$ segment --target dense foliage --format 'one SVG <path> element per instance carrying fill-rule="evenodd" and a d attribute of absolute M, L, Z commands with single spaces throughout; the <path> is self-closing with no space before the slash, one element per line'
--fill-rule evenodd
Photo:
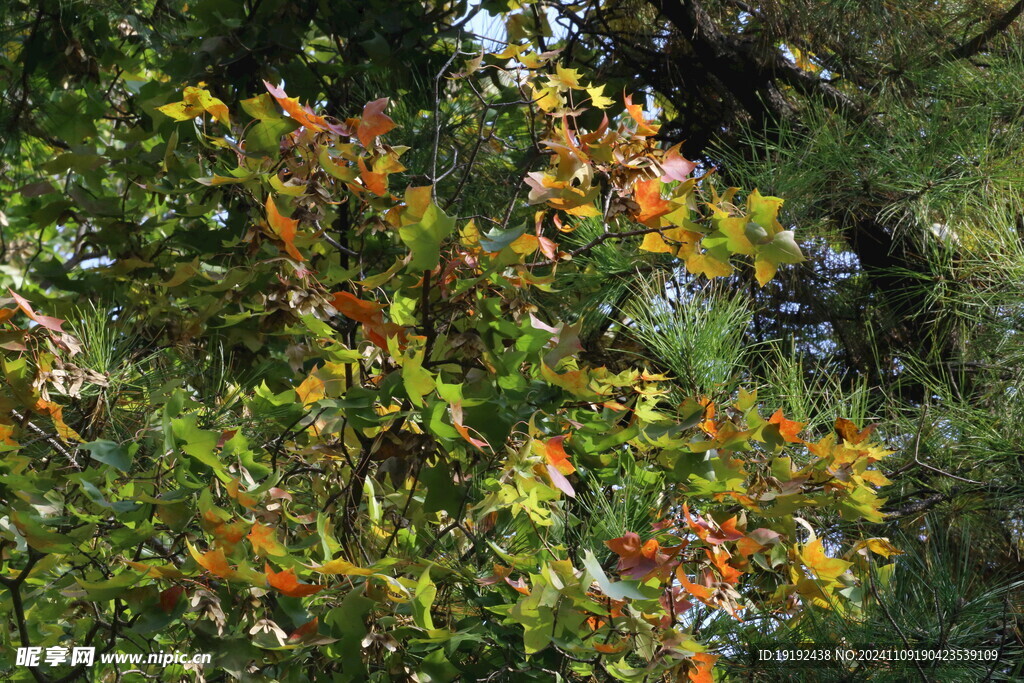
<path fill-rule="evenodd" d="M 933 533 L 923 512 L 985 484 L 944 463 L 924 463 L 939 442 L 978 448 L 951 419 L 951 398 L 921 378 L 947 359 L 916 362 L 894 351 L 929 315 L 886 308 L 885 357 L 844 356 L 843 367 L 826 373 L 839 334 L 870 346 L 865 333 L 791 320 L 789 301 L 815 293 L 828 308 L 864 276 L 837 276 L 824 238 L 793 168 L 764 168 L 762 156 L 742 152 L 730 111 L 702 111 L 734 153 L 725 169 L 678 137 L 681 106 L 638 71 L 626 80 L 599 47 L 637 27 L 611 23 L 599 37 L 586 22 L 621 9 L 620 3 L 575 7 L 533 3 L 247 2 L 158 0 L 68 7 L 56 1 L 1 9 L 5 93 L 0 332 L 0 548 L 5 679 L 47 681 L 145 676 L 162 680 L 710 680 L 748 668 L 756 642 L 814 637 L 852 643 L 891 625 L 905 644 L 931 642 L 893 617 L 888 595 L 914 596 L 913 581 L 956 556 L 943 599 L 1010 634 L 1014 609 L 1003 558 L 982 587 L 965 537 Z M 14 650 L 94 645 L 100 653 L 206 652 L 212 664 L 160 667 L 111 663 L 17 666 Z M 886 494 L 921 471 L 949 481 L 915 499 L 886 507 Z M 1010 637 L 950 628 L 943 641 L 961 646 L 997 643 L 1012 661 Z M 469 23 L 490 11 L 503 21 L 502 40 L 472 36 Z M 796 124 L 771 138 L 783 157 L 810 135 Z M 975 268 L 982 254 L 934 249 L 950 269 Z M 969 332 L 1004 348 L 1015 339 L 979 321 Z M 807 356 L 808 367 L 764 342 L 781 337 Z M 989 390 L 988 400 L 1011 398 L 1015 374 Z M 1013 664 L 982 662 L 972 674 L 1010 673 Z M 575 16 L 572 32 L 553 32 L 551 22 Z M 719 177 L 753 179 L 737 190 Z M 866 676 L 879 667 L 853 665 L 852 675 Z M 767 7 L 735 20 L 748 27 Z"/>

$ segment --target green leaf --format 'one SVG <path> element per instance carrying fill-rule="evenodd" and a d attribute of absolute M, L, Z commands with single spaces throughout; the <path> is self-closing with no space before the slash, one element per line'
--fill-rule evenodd
<path fill-rule="evenodd" d="M 412 252 L 412 259 L 408 265 L 409 269 L 415 272 L 434 269 L 439 264 L 441 243 L 453 232 L 455 223 L 454 219 L 448 216 L 435 204 L 431 202 L 420 221 L 400 228 L 399 233 L 402 240 Z"/>
<path fill-rule="evenodd" d="M 610 598 L 616 600 L 622 600 L 627 598 L 643 600 L 649 598 L 639 591 L 636 582 L 619 581 L 615 582 L 611 581 L 603 569 L 592 551 L 588 550 L 584 553 L 583 565 L 588 572 L 598 583 L 603 593 Z"/>
<path fill-rule="evenodd" d="M 479 238 L 480 245 L 488 252 L 496 253 L 508 246 L 526 232 L 527 225 L 524 223 L 517 227 L 505 230 L 493 229 Z"/>
<path fill-rule="evenodd" d="M 437 592 L 437 588 L 430 578 L 430 567 L 428 566 L 421 575 L 416 587 L 415 595 L 412 601 L 412 608 L 415 623 L 422 628 L 428 630 L 433 630 L 434 627 L 430 610 Z"/>
<path fill-rule="evenodd" d="M 274 156 L 278 153 L 281 138 L 297 129 L 300 124 L 292 118 L 262 120 L 251 127 L 245 138 L 245 152 L 265 156 Z"/>
<path fill-rule="evenodd" d="M 130 471 L 132 460 L 126 448 L 114 442 L 106 440 L 98 440 L 90 443 L 82 444 L 81 447 L 89 451 L 93 460 L 109 465 L 122 472 L 126 473 Z"/>

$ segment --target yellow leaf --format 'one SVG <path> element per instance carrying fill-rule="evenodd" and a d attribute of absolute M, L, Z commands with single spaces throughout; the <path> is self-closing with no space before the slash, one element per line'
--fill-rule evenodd
<path fill-rule="evenodd" d="M 326 397 L 326 388 L 325 384 L 320 378 L 316 376 L 316 368 L 296 389 L 297 396 L 305 408 L 311 404 Z"/>
<path fill-rule="evenodd" d="M 646 234 L 639 248 L 641 250 L 656 253 L 672 253 L 677 250 L 665 242 L 661 235 L 657 232 L 652 232 Z"/>
<path fill-rule="evenodd" d="M 874 553 L 887 558 L 896 555 L 904 554 L 904 552 L 893 545 L 887 538 L 877 537 L 858 541 L 847 555 L 848 557 L 859 550 L 866 549 Z"/>
<path fill-rule="evenodd" d="M 185 89 L 182 101 L 158 107 L 158 111 L 178 121 L 183 121 L 193 119 L 205 112 L 210 114 L 219 122 L 226 126 L 230 126 L 229 110 L 224 102 L 214 97 L 206 89 L 190 86 Z"/>
<path fill-rule="evenodd" d="M 852 563 L 839 559 L 827 557 L 820 539 L 816 539 L 802 547 L 800 554 L 803 562 L 807 568 L 813 571 L 818 579 L 828 581 L 834 581 L 850 567 Z"/>
<path fill-rule="evenodd" d="M 337 575 L 345 575 L 370 576 L 376 574 L 375 570 L 356 566 L 344 559 L 339 558 L 331 560 L 320 566 L 311 566 L 309 568 L 322 574 Z"/>
<path fill-rule="evenodd" d="M 587 87 L 586 89 L 591 98 L 591 105 L 600 109 L 606 109 L 614 104 L 614 100 L 603 95 L 605 85 Z"/>

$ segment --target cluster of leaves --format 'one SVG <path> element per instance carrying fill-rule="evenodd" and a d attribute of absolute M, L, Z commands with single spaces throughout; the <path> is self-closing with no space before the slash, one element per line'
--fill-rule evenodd
<path fill-rule="evenodd" d="M 648 370 L 595 367 L 582 360 L 579 329 L 537 307 L 535 293 L 556 296 L 580 256 L 607 242 L 679 259 L 692 273 L 714 278 L 749 258 L 762 285 L 801 252 L 776 217 L 782 200 L 752 192 L 739 204 L 735 188 L 719 194 L 679 152 L 656 143 L 657 124 L 627 96 L 622 119 L 584 127 L 583 92 L 598 110 L 612 102 L 549 54 L 521 46 L 469 63 L 462 77 L 487 68 L 522 92 L 551 163 L 525 176 L 533 213 L 515 228 L 509 218 L 459 219 L 447 213 L 433 185 L 398 187 L 407 148 L 393 144 L 387 98 L 373 101 L 349 119 L 320 114 L 273 84 L 233 109 L 200 84 L 185 88 L 179 101 L 148 101 L 153 126 L 120 129 L 102 153 L 66 152 L 42 171 L 79 179 L 78 191 L 36 207 L 29 200 L 55 193 L 49 177 L 11 213 L 51 225 L 86 210 L 100 226 L 96 240 L 120 247 L 75 285 L 58 270 L 35 291 L 60 306 L 55 288 L 94 290 L 114 282 L 128 299 L 62 320 L 37 313 L 16 291 L 0 313 L 3 385 L 0 389 L 0 577 L 16 628 L 3 637 L 11 645 L 94 645 L 107 652 L 164 649 L 214 653 L 214 668 L 238 678 L 274 680 L 430 680 L 607 676 L 638 681 L 664 675 L 708 682 L 717 655 L 696 634 L 709 613 L 792 619 L 809 603 L 857 617 L 870 597 L 865 582 L 886 576 L 869 558 L 899 553 L 886 539 L 820 539 L 804 516 L 833 514 L 851 521 L 879 521 L 885 479 L 876 465 L 888 453 L 848 422 L 837 422 L 835 434 L 810 443 L 781 412 L 762 418 L 753 392 L 721 406 L 704 397 L 673 400 L 671 378 Z M 638 525 L 595 538 L 594 499 L 616 499 L 627 478 L 658 491 Z M 260 366 L 213 381 L 217 349 L 236 346 Z M 130 158 L 135 179 L 106 197 L 102 161 Z M 559 243 L 584 220 L 599 220 L 601 233 L 580 247 Z M 10 668 L 5 675 L 49 680 L 49 671 Z M 140 208 L 138 231 L 124 214 L 127 201 Z M 154 349 L 148 341 L 166 333 L 173 343 Z M 70 679 L 82 673 L 73 667 L 52 677 Z"/>

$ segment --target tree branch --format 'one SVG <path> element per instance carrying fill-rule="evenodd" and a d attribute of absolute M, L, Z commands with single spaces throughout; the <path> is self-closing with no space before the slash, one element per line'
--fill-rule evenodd
<path fill-rule="evenodd" d="M 948 55 L 948 59 L 962 59 L 970 57 L 983 50 L 994 37 L 1008 28 L 1024 11 L 1024 0 L 1019 0 L 1001 16 L 992 21 L 986 29 L 970 40 L 950 51 Z"/>

